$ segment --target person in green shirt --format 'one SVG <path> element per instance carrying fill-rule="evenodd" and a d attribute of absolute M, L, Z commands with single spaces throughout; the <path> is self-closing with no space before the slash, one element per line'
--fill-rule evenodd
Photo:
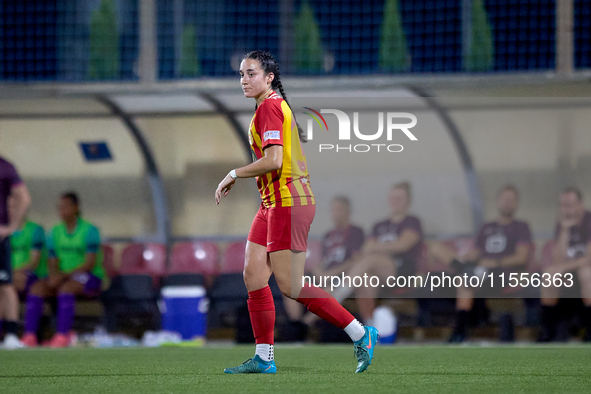
<path fill-rule="evenodd" d="M 76 193 L 70 192 L 60 196 L 58 208 L 62 222 L 53 227 L 47 238 L 48 260 L 48 277 L 35 283 L 31 289 L 27 298 L 27 309 L 25 319 L 25 334 L 22 340 L 26 346 L 37 346 L 36 332 L 43 309 L 44 298 L 57 296 L 58 301 L 57 322 L 57 332 L 49 344 L 50 347 L 68 347 L 70 340 L 70 332 L 74 318 L 76 295 L 92 295 L 100 292 L 104 271 L 102 263 L 102 255 L 99 230 L 89 222 L 81 218 L 79 203 L 79 199 Z"/>
<path fill-rule="evenodd" d="M 21 294 L 26 294 L 33 284 L 39 279 L 47 277 L 47 256 L 45 234 L 44 229 L 38 224 L 26 218 L 24 223 L 18 230 L 14 232 L 10 239 L 11 247 L 11 258 L 13 273 L 13 283 L 17 291 Z"/>

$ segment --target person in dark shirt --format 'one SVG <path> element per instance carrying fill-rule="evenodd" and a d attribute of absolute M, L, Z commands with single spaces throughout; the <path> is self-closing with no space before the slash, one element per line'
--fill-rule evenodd
<path fill-rule="evenodd" d="M 575 273 L 580 285 L 582 299 L 585 306 L 585 311 L 583 320 L 586 330 L 584 341 L 591 341 L 591 212 L 585 211 L 582 193 L 577 188 L 569 187 L 563 191 L 560 197 L 560 213 L 555 232 L 555 242 L 552 254 L 552 264 L 545 268 L 544 272 L 551 275 L 551 285 L 556 274 L 561 274 L 563 278 L 565 273 Z M 557 322 L 559 318 L 558 303 L 560 296 L 560 287 L 549 286 L 541 286 L 540 291 L 542 309 L 541 314 L 542 329 L 538 341 L 545 342 L 555 339 Z"/>
<path fill-rule="evenodd" d="M 319 266 L 315 267 L 313 274 L 316 276 L 326 276 L 339 275 L 347 270 L 351 267 L 360 251 L 364 242 L 364 231 L 359 227 L 350 223 L 350 202 L 348 198 L 343 196 L 339 196 L 334 198 L 331 208 L 331 217 L 333 222 L 334 228 L 326 234 L 323 239 L 323 258 Z"/>
<path fill-rule="evenodd" d="M 483 272 L 492 273 L 496 277 L 503 272 L 507 273 L 506 278 L 510 272 L 520 272 L 525 270 L 530 257 L 532 246 L 532 240 L 529 226 L 526 222 L 515 219 L 515 214 L 518 207 L 519 199 L 518 190 L 512 184 L 499 189 L 496 201 L 498 216 L 496 220 L 484 224 L 480 229 L 475 241 L 476 248 L 465 256 L 463 260 L 476 262 L 476 266 Z M 476 290 L 470 287 L 459 287 L 457 291 L 456 306 L 456 323 L 449 342 L 463 342 L 466 338 L 469 313 L 472 309 Z M 482 288 L 487 288 L 485 283 Z"/>
<path fill-rule="evenodd" d="M 17 336 L 18 302 L 18 295 L 12 283 L 11 255 L 10 240 L 11 235 L 19 229 L 31 200 L 27 187 L 20 177 L 16 169 L 11 163 L 0 157 L 0 320 L 6 333 L 3 346 L 8 349 L 18 348 L 23 346 Z M 9 215 L 8 199 L 12 201 L 12 208 Z"/>
<path fill-rule="evenodd" d="M 364 244 L 360 259 L 346 274 L 351 277 L 368 275 L 380 277 L 380 283 L 384 284 L 389 276 L 403 276 L 414 275 L 416 271 L 416 265 L 421 253 L 423 234 L 420 220 L 415 216 L 409 215 L 411 200 L 410 183 L 404 182 L 395 185 L 391 188 L 388 198 L 391 209 L 390 217 L 374 225 L 371 235 Z M 372 325 L 374 312 L 379 289 L 368 285 L 354 288 L 361 317 L 365 325 Z"/>

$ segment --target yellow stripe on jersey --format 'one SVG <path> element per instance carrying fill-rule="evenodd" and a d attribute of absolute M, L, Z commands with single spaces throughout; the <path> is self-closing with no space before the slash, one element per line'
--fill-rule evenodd
<path fill-rule="evenodd" d="M 257 109 L 251 123 L 249 130 L 249 139 L 254 156 L 258 159 L 264 156 L 263 149 L 264 143 L 269 140 L 268 144 L 278 143 L 283 145 L 283 161 L 281 169 L 261 176 L 257 178 L 257 184 L 263 203 L 267 207 L 305 205 L 315 204 L 315 200 L 309 184 L 309 175 L 307 169 L 307 162 L 300 143 L 298 129 L 291 110 L 288 105 L 281 97 L 274 93 L 267 98 Z M 281 137 L 279 140 L 277 132 L 274 128 L 281 128 Z"/>

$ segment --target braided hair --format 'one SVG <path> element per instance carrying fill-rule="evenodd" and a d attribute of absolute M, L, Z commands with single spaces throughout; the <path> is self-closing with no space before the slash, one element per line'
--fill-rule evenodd
<path fill-rule="evenodd" d="M 282 97 L 290 108 L 291 109 L 290 105 L 280 79 L 280 75 L 279 64 L 269 52 L 259 50 L 255 50 L 246 54 L 243 59 L 249 59 L 258 60 L 262 69 L 266 75 L 270 73 L 274 73 L 274 78 L 271 83 L 271 89 L 278 90 Z M 308 141 L 302 128 L 296 123 L 300 141 L 304 143 Z M 295 113 L 292 112 L 295 121 Z"/>

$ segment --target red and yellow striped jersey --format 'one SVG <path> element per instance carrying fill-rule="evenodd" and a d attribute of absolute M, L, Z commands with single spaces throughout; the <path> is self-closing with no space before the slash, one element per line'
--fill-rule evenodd
<path fill-rule="evenodd" d="M 249 129 L 249 139 L 254 159 L 258 160 L 264 156 L 264 149 L 271 145 L 283 145 L 283 163 L 280 169 L 257 177 L 257 184 L 264 206 L 268 208 L 273 207 L 284 207 L 316 204 L 310 185 L 306 159 L 301 146 L 296 122 L 289 106 L 281 96 L 274 92 L 259 105 L 251 121 Z"/>

